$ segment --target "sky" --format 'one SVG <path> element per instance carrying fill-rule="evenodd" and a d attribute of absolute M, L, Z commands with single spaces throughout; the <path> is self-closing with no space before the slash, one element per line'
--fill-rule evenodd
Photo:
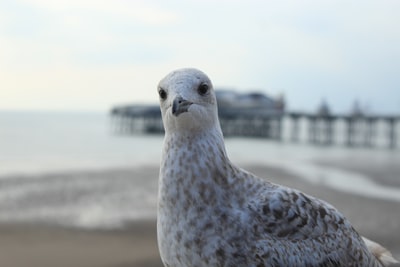
<path fill-rule="evenodd" d="M 158 97 L 156 89 L 158 81 L 170 71 L 181 67 L 196 67 L 208 74 L 217 88 L 228 88 L 246 92 L 254 91 L 263 92 L 272 96 L 285 95 L 288 110 L 313 112 L 324 99 L 335 113 L 349 112 L 356 100 L 367 112 L 385 114 L 400 114 L 400 1 L 394 0 L 315 1 L 225 0 L 148 1 L 108 0 L 0 0 L 0 110 L 57 110 L 108 111 L 113 105 L 131 103 L 157 103 Z"/>

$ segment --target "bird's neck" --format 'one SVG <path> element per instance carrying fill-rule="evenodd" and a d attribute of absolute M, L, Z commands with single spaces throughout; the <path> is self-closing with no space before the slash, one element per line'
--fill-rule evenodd
<path fill-rule="evenodd" d="M 194 155 L 196 154 L 200 157 L 221 157 L 226 160 L 226 151 L 223 138 L 222 132 L 217 128 L 206 131 L 187 131 L 177 132 L 170 134 L 167 133 L 165 136 L 164 147 L 164 151 L 168 153 L 182 153 L 187 156 L 191 154 Z"/>
<path fill-rule="evenodd" d="M 164 152 L 162 158 L 161 171 L 164 175 L 163 179 L 188 179 L 188 177 L 199 177 L 199 179 L 210 179 L 214 176 L 215 172 L 225 173 L 233 167 L 228 159 L 223 139 L 223 135 L 219 128 L 213 129 L 215 130 L 200 132 L 193 132 L 189 133 L 185 132 L 166 133 L 164 144 Z M 176 172 L 177 169 L 181 172 L 178 176 Z"/>

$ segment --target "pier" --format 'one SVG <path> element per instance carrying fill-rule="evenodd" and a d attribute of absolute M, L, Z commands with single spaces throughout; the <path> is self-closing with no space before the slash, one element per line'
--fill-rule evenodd
<path fill-rule="evenodd" d="M 315 113 L 285 111 L 285 100 L 283 95 L 272 97 L 259 92 L 243 93 L 232 90 L 215 90 L 218 104 L 218 113 L 222 131 L 225 137 L 239 136 L 244 137 L 262 138 L 284 142 L 308 143 L 322 146 L 341 145 L 349 147 L 384 147 L 393 149 L 398 146 L 400 126 L 400 116 L 383 116 L 364 114 L 356 101 L 351 114 L 332 114 L 327 103 L 324 100 Z M 140 133 L 153 134 L 160 134 L 164 132 L 159 105 L 127 105 L 114 107 L 111 111 L 112 123 L 114 132 L 121 134 L 136 134 Z"/>
<path fill-rule="evenodd" d="M 234 136 L 263 138 L 285 142 L 298 142 L 324 146 L 339 145 L 350 147 L 385 147 L 393 149 L 398 146 L 400 125 L 400 116 L 345 115 L 315 114 L 299 112 L 283 112 L 259 109 L 219 108 L 219 117 L 222 130 L 226 137 Z M 160 109 L 157 105 L 135 106 L 114 107 L 111 112 L 113 131 L 119 134 L 136 134 L 140 133 L 153 134 L 163 134 L 163 128 Z"/>

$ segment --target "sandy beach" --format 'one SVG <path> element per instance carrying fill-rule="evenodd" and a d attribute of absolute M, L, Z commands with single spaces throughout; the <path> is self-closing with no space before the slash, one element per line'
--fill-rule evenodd
<path fill-rule="evenodd" d="M 162 266 L 158 255 L 155 218 L 148 220 L 139 220 L 130 222 L 124 227 L 120 229 L 104 230 L 86 230 L 81 228 L 65 227 L 50 224 L 4 223 L 0 225 L 0 266 L 15 267 L 37 266 L 48 267 L 129 267 L 153 267 Z M 297 188 L 307 193 L 326 200 L 335 206 L 348 217 L 358 231 L 363 235 L 380 243 L 391 250 L 396 257 L 400 258 L 400 203 L 357 196 L 333 190 L 323 185 L 310 184 L 292 174 L 277 168 L 265 166 L 246 166 L 247 169 L 262 177 L 268 178 L 273 182 Z M 136 175 L 143 172 L 149 177 L 158 174 L 158 167 L 140 169 L 118 172 L 118 175 Z M 110 170 L 107 175 L 113 175 Z M 102 175 L 100 172 L 93 175 Z"/>

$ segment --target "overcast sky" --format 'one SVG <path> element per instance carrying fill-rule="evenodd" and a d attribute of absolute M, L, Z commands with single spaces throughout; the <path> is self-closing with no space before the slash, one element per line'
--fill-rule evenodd
<path fill-rule="evenodd" d="M 114 104 L 134 102 L 157 103 L 156 86 L 158 81 L 171 70 L 183 67 L 197 67 L 208 74 L 216 87 L 233 88 L 244 91 L 261 91 L 273 95 L 284 93 L 290 110 L 314 111 L 324 98 L 335 112 L 345 112 L 351 109 L 353 103 L 357 98 L 362 106 L 375 113 L 400 113 L 400 1 L 367 1 L 297 1 L 233 1 L 190 0 L 182 1 L 74 0 L 0 0 L 0 109 L 16 109 L 107 110 Z"/>

